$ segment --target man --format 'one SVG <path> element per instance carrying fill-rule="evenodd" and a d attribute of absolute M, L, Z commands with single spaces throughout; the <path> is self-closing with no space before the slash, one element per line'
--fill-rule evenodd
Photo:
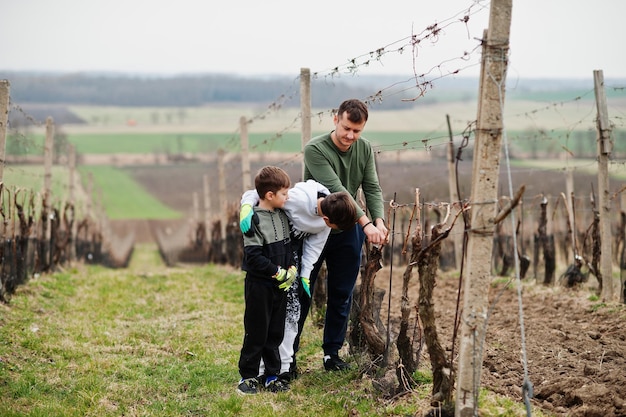
<path fill-rule="evenodd" d="M 323 252 L 315 266 L 310 278 L 312 291 L 322 262 L 326 260 L 327 276 L 327 305 L 323 338 L 324 366 L 327 371 L 337 371 L 349 369 L 349 365 L 339 357 L 339 352 L 345 341 L 353 291 L 360 268 L 362 246 L 365 238 L 372 244 L 386 244 L 388 232 L 384 220 L 384 211 L 382 194 L 376 170 L 374 153 L 370 143 L 361 136 L 368 118 L 368 109 L 364 102 L 354 99 L 343 101 L 333 119 L 336 128 L 329 133 L 313 138 L 304 147 L 304 180 L 312 179 L 324 185 L 332 192 L 347 191 L 355 201 L 357 207 L 358 225 L 347 230 L 331 232 Z M 303 325 L 310 306 L 310 299 L 304 296 L 301 300 L 302 313 L 299 323 L 299 333 L 296 343 L 296 351 Z M 363 190 L 372 221 L 356 203 L 356 198 L 359 187 Z"/>

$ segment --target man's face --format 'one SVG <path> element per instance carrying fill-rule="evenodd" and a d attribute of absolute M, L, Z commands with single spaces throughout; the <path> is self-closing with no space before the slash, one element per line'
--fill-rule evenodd
<path fill-rule="evenodd" d="M 359 139 L 366 123 L 365 121 L 358 123 L 350 122 L 345 111 L 341 116 L 336 115 L 334 116 L 335 132 L 333 139 L 334 144 L 343 152 L 347 151 L 353 143 Z"/>

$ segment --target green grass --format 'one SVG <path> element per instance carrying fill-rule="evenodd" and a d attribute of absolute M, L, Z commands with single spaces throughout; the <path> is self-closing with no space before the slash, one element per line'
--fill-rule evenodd
<path fill-rule="evenodd" d="M 87 179 L 90 172 L 93 176 L 94 186 L 101 190 L 102 200 L 107 216 L 111 219 L 174 219 L 182 217 L 180 213 L 165 206 L 146 191 L 125 172 L 110 166 L 81 166 L 79 170 L 84 183 Z"/>
<path fill-rule="evenodd" d="M 321 362 L 321 330 L 308 321 L 304 332 L 299 365 L 306 370 L 287 393 L 243 397 L 234 391 L 238 380 L 237 363 L 242 340 L 243 294 L 243 273 L 238 270 L 213 265 L 167 268 L 160 261 L 156 248 L 148 245 L 137 247 L 128 270 L 111 270 L 96 266 L 78 265 L 63 272 L 39 277 L 18 288 L 9 305 L 0 305 L 0 415 L 5 416 L 250 416 L 289 415 L 295 417 L 316 416 L 395 416 L 418 415 L 427 410 L 431 387 L 428 370 L 421 371 L 420 384 L 413 394 L 390 401 L 379 398 L 368 377 L 362 377 L 356 370 L 340 374 L 324 372 Z M 524 415 L 522 405 L 493 396 L 481 403 L 481 416 Z"/>

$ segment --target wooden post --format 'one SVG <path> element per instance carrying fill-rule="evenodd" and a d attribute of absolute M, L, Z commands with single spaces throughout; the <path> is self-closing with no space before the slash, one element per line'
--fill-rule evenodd
<path fill-rule="evenodd" d="M 621 249 L 622 252 L 619 254 L 620 276 L 620 292 L 619 299 L 621 303 L 626 304 L 626 279 L 622 276 L 624 264 L 624 254 L 626 242 L 622 242 Z M 622 193 L 620 197 L 620 213 L 623 215 L 626 211 L 626 194 Z M 619 227 L 624 227 L 621 223 Z"/>
<path fill-rule="evenodd" d="M 53 142 L 55 126 L 52 117 L 48 117 L 46 120 L 46 133 L 44 149 L 44 196 L 47 205 L 46 209 L 49 209 L 50 205 L 51 189 L 52 167 L 53 155 Z"/>
<path fill-rule="evenodd" d="M 193 211 L 192 218 L 190 222 L 190 227 L 189 234 L 190 232 L 189 240 L 192 244 L 195 242 L 197 234 L 197 227 L 199 223 L 200 219 L 199 212 L 199 196 L 197 191 L 193 191 L 192 194 Z"/>
<path fill-rule="evenodd" d="M 301 68 L 300 77 L 300 95 L 301 99 L 300 103 L 301 107 L 302 131 L 302 150 L 311 138 L 312 134 L 311 123 L 311 92 L 310 69 L 306 68 Z M 302 164 L 302 180 L 304 180 L 304 158 Z"/>
<path fill-rule="evenodd" d="M 598 184 L 599 206 L 601 242 L 600 269 L 602 277 L 602 292 L 601 297 L 603 301 L 608 302 L 613 301 L 612 251 L 611 242 L 611 199 L 609 193 L 609 186 L 608 163 L 612 149 L 611 132 L 611 128 L 608 116 L 606 97 L 604 87 L 604 79 L 602 70 L 594 70 L 594 86 L 598 117 L 597 118 L 597 125 L 598 133 L 597 137 L 598 159 Z"/>
<path fill-rule="evenodd" d="M 69 190 L 69 200 L 70 204 L 75 205 L 75 148 L 73 144 L 68 145 L 69 151 L 68 163 L 69 173 L 69 179 L 68 177 L 69 182 L 68 186 Z"/>
<path fill-rule="evenodd" d="M 43 194 L 44 212 L 46 217 L 43 224 L 44 230 L 43 229 L 46 252 L 44 255 L 44 259 L 45 271 L 52 267 L 52 263 L 51 230 L 52 232 L 51 199 L 52 196 L 51 187 L 53 152 L 54 124 L 52 117 L 48 117 L 46 120 L 46 132 L 44 148 L 44 190 Z"/>
<path fill-rule="evenodd" d="M 69 148 L 69 201 L 73 209 L 72 218 L 72 223 L 70 233 L 70 261 L 74 261 L 76 256 L 76 248 L 75 241 L 76 243 L 77 225 L 76 218 L 77 208 L 75 192 L 76 185 L 75 182 L 75 160 L 76 162 L 75 146 L 70 143 Z"/>
<path fill-rule="evenodd" d="M 449 189 L 450 203 L 461 211 L 463 209 L 458 192 L 458 187 L 456 175 L 455 158 L 453 136 L 449 115 L 446 115 L 446 119 L 449 133 L 448 154 L 448 169 Z M 455 265 L 456 269 L 460 269 L 462 260 L 463 224 L 460 222 L 455 222 L 453 229 L 453 234 L 455 257 Z"/>
<path fill-rule="evenodd" d="M 490 11 L 489 28 L 483 41 L 479 102 L 473 165 L 471 201 L 471 227 L 469 234 L 466 278 L 464 282 L 464 300 L 461 321 L 459 363 L 455 413 L 455 417 L 472 417 L 478 408 L 478 397 L 482 367 L 483 343 L 486 333 L 488 306 L 488 289 L 492 278 L 491 259 L 495 227 L 494 220 L 498 208 L 497 197 L 503 123 L 503 108 L 508 55 L 512 0 L 492 0 Z"/>
<path fill-rule="evenodd" d="M 249 154 L 249 139 L 247 125 L 247 120 L 244 116 L 240 116 L 240 127 L 241 137 L 240 136 L 241 145 L 242 175 L 243 179 L 243 192 L 247 191 L 252 188 L 251 183 L 251 172 Z"/>
<path fill-rule="evenodd" d="M 3 183 L 3 172 L 5 164 L 6 152 L 6 141 L 8 125 L 8 118 L 10 90 L 10 84 L 8 80 L 0 80 L 0 183 Z"/>
<path fill-rule="evenodd" d="M 203 174 L 203 182 L 204 204 L 204 218 L 206 234 L 208 240 L 210 240 L 211 222 L 211 208 L 210 191 L 209 178 L 207 174 Z"/>
<path fill-rule="evenodd" d="M 218 149 L 218 170 L 220 211 L 221 250 L 221 258 L 226 256 L 226 225 L 228 217 L 227 210 L 226 187 L 224 159 L 225 159 L 225 151 L 222 149 Z"/>
<path fill-rule="evenodd" d="M 88 173 L 87 189 L 86 192 L 87 196 L 86 209 L 86 216 L 90 219 L 94 219 L 93 208 L 93 174 L 90 170 Z"/>

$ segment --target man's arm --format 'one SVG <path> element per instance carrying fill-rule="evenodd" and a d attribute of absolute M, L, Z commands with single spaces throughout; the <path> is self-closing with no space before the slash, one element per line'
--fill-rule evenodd
<path fill-rule="evenodd" d="M 342 191 L 346 192 L 350 195 L 357 210 L 357 217 L 362 217 L 365 213 L 358 203 L 354 199 L 349 190 L 344 187 L 339 177 L 336 173 L 327 157 L 315 146 L 305 146 L 304 151 L 304 160 L 306 169 L 314 180 L 322 184 L 330 190 L 330 192 L 338 192 Z"/>
<path fill-rule="evenodd" d="M 374 154 L 370 147 L 369 155 L 365 165 L 364 174 L 361 186 L 362 187 L 368 209 L 372 218 L 371 222 L 366 218 L 360 218 L 359 223 L 367 237 L 368 241 L 374 244 L 386 244 L 388 237 L 388 230 L 385 224 L 384 217 L 384 205 L 383 198 L 375 163 Z"/>

